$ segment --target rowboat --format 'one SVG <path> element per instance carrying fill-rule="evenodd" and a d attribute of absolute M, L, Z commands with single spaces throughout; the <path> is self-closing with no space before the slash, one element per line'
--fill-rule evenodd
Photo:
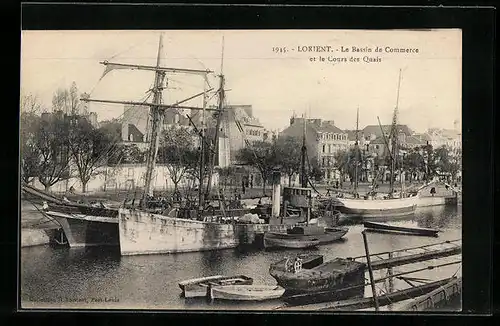
<path fill-rule="evenodd" d="M 304 239 L 316 238 L 320 241 L 320 245 L 330 243 L 336 241 L 340 239 L 347 233 L 349 229 L 345 227 L 326 227 L 326 228 L 309 225 L 307 226 L 296 226 L 286 231 L 289 234 L 300 236 Z"/>
<path fill-rule="evenodd" d="M 180 282 L 179 285 L 185 298 L 204 297 L 208 296 L 209 294 L 208 290 L 210 286 L 214 286 L 235 285 L 239 284 L 244 285 L 249 285 L 253 283 L 253 279 L 249 277 L 243 275 L 231 276 L 227 276 L 218 275 L 206 277 L 187 280 Z"/>
<path fill-rule="evenodd" d="M 290 293 L 295 293 L 316 292 L 336 289 L 346 287 L 346 284 L 353 285 L 364 284 L 365 264 L 348 259 L 341 258 L 337 258 L 323 263 L 323 257 L 319 255 L 305 255 L 299 255 L 293 258 L 287 258 L 271 264 L 269 271 L 272 277 L 276 279 L 278 284 L 284 288 Z M 318 256 L 322 257 L 319 260 Z"/>
<path fill-rule="evenodd" d="M 225 286 L 217 286 L 211 288 L 211 298 L 214 299 L 246 301 L 261 301 L 275 299 L 279 298 L 285 293 L 285 289 L 279 286 L 275 285 L 271 286 L 265 285 L 227 285 Z"/>
<path fill-rule="evenodd" d="M 401 233 L 417 235 L 432 236 L 437 236 L 439 231 L 440 230 L 434 229 L 425 228 L 411 227 L 406 227 L 391 225 L 384 223 L 368 222 L 364 222 L 364 227 L 368 229 L 386 231 L 401 232 Z"/>
<path fill-rule="evenodd" d="M 266 232 L 264 235 L 264 248 L 277 248 L 298 249 L 302 249 L 314 247 L 318 246 L 321 243 L 318 237 L 284 233 L 272 232 Z"/>

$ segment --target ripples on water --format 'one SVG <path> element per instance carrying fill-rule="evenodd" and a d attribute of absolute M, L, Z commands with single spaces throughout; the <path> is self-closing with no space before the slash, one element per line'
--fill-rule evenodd
<path fill-rule="evenodd" d="M 23 308 L 41 307 L 62 308 L 73 308 L 168 309 L 250 309 L 254 310 L 271 309 L 283 303 L 277 300 L 258 303 L 207 303 L 204 299 L 194 300 L 186 300 L 180 296 L 179 281 L 192 278 L 219 274 L 226 275 L 242 274 L 254 278 L 254 284 L 276 284 L 275 280 L 268 274 L 269 265 L 289 254 L 294 254 L 298 251 L 278 251 L 244 250 L 239 249 L 166 255 L 152 255 L 120 257 L 118 250 L 95 248 L 79 249 L 59 248 L 55 249 L 47 246 L 23 248 L 21 252 L 21 296 Z M 437 228 L 442 230 L 438 238 L 374 233 L 367 233 L 370 253 L 382 252 L 452 240 L 461 239 L 461 207 L 437 207 L 419 208 L 413 217 L 390 221 L 395 225 Z M 363 225 L 353 225 L 342 241 L 301 252 L 312 252 L 322 254 L 326 260 L 338 257 L 352 257 L 365 255 L 361 232 Z M 453 265 L 417 273 L 409 276 L 438 280 L 454 275 L 461 265 Z M 461 259 L 460 255 L 394 268 L 394 274 L 407 270 Z M 375 271 L 375 278 L 386 277 L 387 270 Z M 408 287 L 403 281 L 395 280 L 394 284 L 395 288 Z M 365 290 L 365 296 L 371 296 L 371 291 L 368 286 Z M 378 289 L 383 288 L 385 283 L 378 283 Z"/>

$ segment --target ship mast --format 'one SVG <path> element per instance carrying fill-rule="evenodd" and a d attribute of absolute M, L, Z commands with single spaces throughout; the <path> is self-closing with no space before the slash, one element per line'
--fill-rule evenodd
<path fill-rule="evenodd" d="M 151 120 L 151 128 L 150 149 L 146 154 L 146 167 L 145 184 L 143 196 L 143 207 L 146 203 L 145 198 L 148 195 L 153 196 L 152 178 L 154 169 L 155 168 L 159 141 L 159 135 L 163 124 L 164 114 L 164 110 L 156 105 L 162 103 L 162 91 L 166 72 L 157 70 L 155 72 L 155 82 L 152 90 L 153 94 L 153 105 L 150 110 Z M 163 48 L 163 36 L 161 33 L 160 37 L 156 65 L 156 69 L 161 66 L 161 56 Z"/>
<path fill-rule="evenodd" d="M 307 153 L 306 140 L 306 118 L 304 114 L 303 133 L 303 142 L 301 152 L 301 187 L 306 188 L 307 186 L 307 181 L 308 179 L 306 173 L 306 157 Z"/>
<path fill-rule="evenodd" d="M 399 98 L 401 79 L 401 70 L 400 68 L 399 75 L 396 104 L 393 114 L 391 133 L 391 145 L 392 149 L 391 162 L 391 167 L 390 190 L 390 194 L 392 195 L 394 191 L 394 176 L 396 165 L 396 160 L 398 159 L 399 153 L 398 143 L 399 139 L 399 133 L 397 129 L 398 128 L 397 121 Z"/>
<path fill-rule="evenodd" d="M 359 147 L 359 105 L 357 109 L 356 129 L 355 151 L 355 169 L 354 173 L 355 177 L 354 189 L 354 193 L 357 194 L 358 184 L 358 167 L 359 159 L 358 161 Z"/>
<path fill-rule="evenodd" d="M 163 48 L 163 35 L 160 34 L 156 66 L 125 64 L 105 61 L 101 62 L 106 68 L 101 79 L 112 70 L 119 69 L 155 71 L 155 80 L 152 92 L 154 94 L 152 103 L 144 102 L 126 101 L 108 100 L 84 98 L 79 99 L 85 102 L 95 102 L 116 104 L 135 105 L 146 106 L 150 108 L 151 124 L 151 136 L 149 148 L 146 154 L 147 166 L 145 178 L 145 183 L 143 199 L 148 195 L 153 195 L 152 178 L 157 156 L 161 128 L 163 124 L 164 114 L 166 110 L 174 108 L 181 109 L 201 110 L 205 111 L 205 108 L 194 107 L 179 105 L 202 95 L 206 98 L 206 93 L 213 89 L 206 89 L 202 92 L 185 99 L 172 104 L 162 104 L 162 94 L 165 78 L 167 73 L 200 75 L 207 79 L 207 75 L 213 71 L 207 70 L 203 70 L 163 67 L 161 65 L 161 56 Z M 143 206 L 146 205 L 146 200 L 143 200 Z"/>
<path fill-rule="evenodd" d="M 212 154 L 210 158 L 208 180 L 206 190 L 206 196 L 210 195 L 211 181 L 212 175 L 217 156 L 219 152 L 219 131 L 223 113 L 224 107 L 224 89 L 225 79 L 223 73 L 224 48 L 224 36 L 222 39 L 222 47 L 220 75 L 219 77 L 220 79 L 218 102 L 218 105 L 216 125 L 214 135 L 213 146 L 213 150 Z"/>

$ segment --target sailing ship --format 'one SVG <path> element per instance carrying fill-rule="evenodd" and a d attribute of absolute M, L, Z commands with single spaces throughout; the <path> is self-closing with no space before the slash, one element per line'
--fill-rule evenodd
<path fill-rule="evenodd" d="M 397 122 L 399 99 L 399 94 L 401 82 L 401 69 L 400 71 L 398 85 L 396 105 L 393 114 L 391 130 L 389 137 L 391 141 L 391 147 L 386 137 L 384 131 L 380 125 L 390 160 L 390 189 L 389 194 L 382 198 L 375 198 L 374 192 L 370 193 L 362 197 L 357 193 L 358 181 L 357 173 L 358 169 L 359 143 L 358 131 L 359 113 L 358 108 L 357 117 L 355 152 L 356 156 L 355 167 L 355 176 L 354 191 L 351 197 L 343 195 L 333 199 L 337 207 L 342 213 L 351 218 L 371 219 L 412 215 L 415 211 L 418 200 L 418 194 L 406 194 L 404 191 L 404 182 L 402 178 L 402 171 L 400 171 L 400 175 L 401 191 L 397 194 L 394 187 L 394 180 L 396 165 L 399 153 L 399 137 L 397 127 Z M 376 180 L 374 178 L 374 186 Z"/>
<path fill-rule="evenodd" d="M 146 106 L 150 108 L 151 121 L 150 140 L 146 160 L 145 187 L 138 207 L 134 205 L 135 199 L 121 207 L 106 208 L 101 205 L 76 203 L 58 198 L 41 190 L 23 184 L 22 190 L 45 200 L 43 213 L 60 224 L 66 235 L 70 247 L 81 247 L 107 245 L 120 246 L 121 254 L 163 253 L 232 248 L 239 243 L 235 224 L 226 222 L 206 222 L 228 216 L 232 216 L 232 222 L 236 218 L 250 212 L 250 209 L 229 209 L 225 207 L 225 199 L 218 197 L 219 209 L 205 210 L 210 201 L 211 181 L 214 170 L 215 156 L 217 152 L 219 132 L 224 102 L 224 76 L 220 74 L 220 83 L 218 108 L 206 108 L 207 93 L 213 90 L 208 85 L 207 76 L 214 71 L 165 67 L 161 65 L 163 42 L 160 34 L 156 66 L 127 64 L 105 61 L 101 62 L 106 68 L 101 78 L 114 69 L 124 69 L 150 71 L 155 73 L 154 85 L 151 91 L 153 95 L 153 103 L 82 98 L 81 101 Z M 153 214 L 163 208 L 161 202 L 154 197 L 152 179 L 158 152 L 159 138 L 165 111 L 181 109 L 198 110 L 203 112 L 201 129 L 189 119 L 201 139 L 200 171 L 199 202 L 194 215 L 192 207 L 179 207 L 163 214 Z M 162 104 L 162 94 L 166 80 L 166 73 L 177 74 L 200 75 L 206 83 L 204 91 L 172 104 Z M 207 110 L 217 114 L 217 124 L 215 128 L 215 141 L 211 142 L 207 140 L 204 117 Z M 203 95 L 203 108 L 183 105 L 184 103 Z M 205 153 L 211 153 L 209 162 L 205 162 Z M 203 186 L 205 174 L 208 179 L 205 190 Z M 191 218 L 178 218 L 187 216 Z"/>

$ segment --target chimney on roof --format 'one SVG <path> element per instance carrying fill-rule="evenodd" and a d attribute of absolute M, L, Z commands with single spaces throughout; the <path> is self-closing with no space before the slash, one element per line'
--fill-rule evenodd
<path fill-rule="evenodd" d="M 321 127 L 322 121 L 321 119 L 310 119 L 310 120 L 315 126 L 320 127 Z"/>
<path fill-rule="evenodd" d="M 331 126 L 335 126 L 334 120 L 325 120 L 324 123 L 330 125 Z"/>

